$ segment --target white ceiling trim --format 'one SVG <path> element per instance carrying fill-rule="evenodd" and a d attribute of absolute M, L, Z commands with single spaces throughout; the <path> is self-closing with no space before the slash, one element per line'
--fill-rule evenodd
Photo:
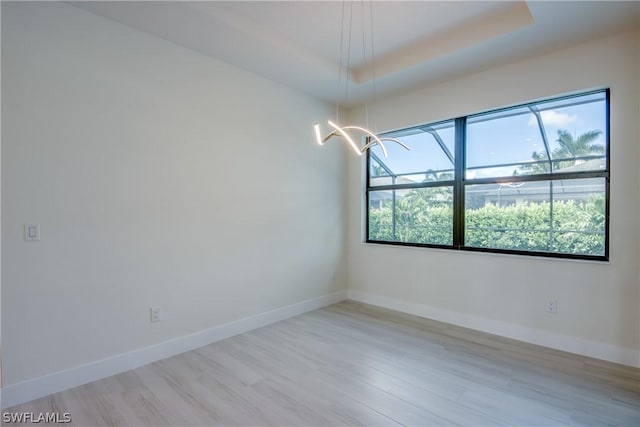
<path fill-rule="evenodd" d="M 445 30 L 400 47 L 396 50 L 384 55 L 375 57 L 375 64 L 369 63 L 352 69 L 355 83 L 363 83 L 372 79 L 374 75 L 379 77 L 386 76 L 410 67 L 427 62 L 436 58 L 512 32 L 533 24 L 534 19 L 525 1 L 516 2 L 505 2 L 497 9 L 476 17 L 470 21 L 462 22 Z"/>

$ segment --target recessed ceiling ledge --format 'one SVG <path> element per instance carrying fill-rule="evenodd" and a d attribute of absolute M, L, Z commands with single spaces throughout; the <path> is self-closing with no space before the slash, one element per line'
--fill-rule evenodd
<path fill-rule="evenodd" d="M 450 28 L 430 37 L 421 39 L 402 48 L 385 55 L 376 55 L 375 72 L 376 77 L 382 77 L 434 59 L 439 57 L 518 30 L 533 24 L 534 19 L 525 1 L 507 2 L 501 7 L 492 12 L 478 18 Z M 355 83 L 364 83 L 370 81 L 374 74 L 370 64 L 365 64 L 358 67 L 353 67 L 352 72 Z"/>

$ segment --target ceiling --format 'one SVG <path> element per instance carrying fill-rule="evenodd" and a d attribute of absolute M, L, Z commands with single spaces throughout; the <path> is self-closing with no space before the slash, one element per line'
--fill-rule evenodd
<path fill-rule="evenodd" d="M 138 2 L 90 1 L 70 4 L 242 68 L 329 102 L 354 105 L 376 97 L 409 91 L 415 87 L 457 77 L 599 37 L 637 27 L 640 20 L 640 2 L 590 1 L 375 1 L 371 2 L 291 1 Z M 371 53 L 373 33 L 373 62 Z"/>

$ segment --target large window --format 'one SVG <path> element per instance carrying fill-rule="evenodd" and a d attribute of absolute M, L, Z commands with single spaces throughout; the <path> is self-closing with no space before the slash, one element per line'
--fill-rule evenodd
<path fill-rule="evenodd" d="M 472 115 L 385 134 L 402 141 L 412 148 L 408 151 L 393 143 L 387 144 L 388 158 L 376 147 L 367 152 L 367 242 L 511 253 L 606 260 L 608 256 L 609 141 L 608 122 L 609 91 L 603 90 Z"/>

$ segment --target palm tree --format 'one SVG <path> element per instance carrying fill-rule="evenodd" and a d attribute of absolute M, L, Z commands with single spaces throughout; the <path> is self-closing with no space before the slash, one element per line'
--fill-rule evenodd
<path fill-rule="evenodd" d="M 376 177 L 389 176 L 389 175 L 380 165 L 372 164 L 371 167 L 371 175 L 372 177 Z"/>
<path fill-rule="evenodd" d="M 599 130 L 588 131 L 575 139 L 567 130 L 559 129 L 557 143 L 560 145 L 554 149 L 552 153 L 552 159 L 554 162 L 554 169 L 559 169 L 575 165 L 581 157 L 604 153 L 605 149 L 603 145 L 594 142 L 603 132 Z M 532 159 L 535 163 L 521 166 L 523 170 L 538 173 L 546 173 L 550 172 L 547 154 L 543 151 L 532 153 Z M 563 160 L 561 163 L 557 160 Z"/>
<path fill-rule="evenodd" d="M 454 174 L 451 172 L 437 172 L 432 169 L 428 169 L 425 173 L 425 179 L 421 182 L 449 181 L 454 179 Z"/>
<path fill-rule="evenodd" d="M 584 133 L 575 139 L 568 131 L 559 129 L 557 142 L 561 145 L 553 151 L 553 158 L 576 158 L 596 154 L 600 154 L 604 153 L 604 145 L 593 143 L 602 133 L 603 131 L 595 130 Z"/>
<path fill-rule="evenodd" d="M 534 172 L 539 173 L 549 173 L 550 171 L 549 165 L 546 152 L 532 152 L 532 158 L 536 163 L 529 165 L 523 166 L 523 169 Z M 515 171 L 513 175 L 516 175 Z"/>

